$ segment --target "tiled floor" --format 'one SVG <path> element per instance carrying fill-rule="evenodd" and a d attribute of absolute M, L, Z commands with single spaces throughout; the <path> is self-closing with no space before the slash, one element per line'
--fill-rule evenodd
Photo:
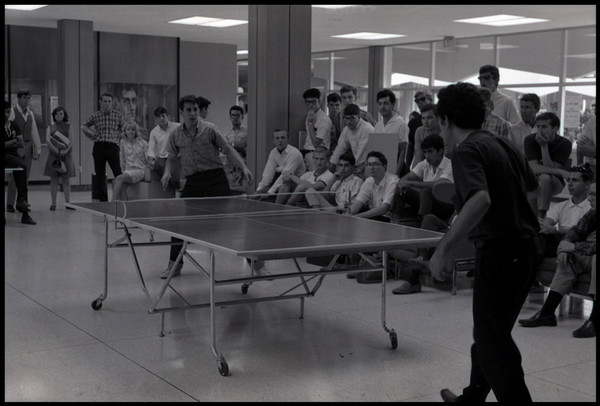
<path fill-rule="evenodd" d="M 305 318 L 300 321 L 298 300 L 231 306 L 217 310 L 217 346 L 227 360 L 230 371 L 228 378 L 220 375 L 210 346 L 209 311 L 204 309 L 168 313 L 165 318 L 165 337 L 159 337 L 161 315 L 150 313 L 128 249 L 110 249 L 109 293 L 100 311 L 94 311 L 90 305 L 103 289 L 103 220 L 81 211 L 66 211 L 60 193 L 57 211 L 49 212 L 50 198 L 47 185 L 34 185 L 30 197 L 36 226 L 21 225 L 17 214 L 6 213 L 5 244 L 5 401 L 408 401 L 417 402 L 440 401 L 439 392 L 444 386 L 458 392 L 468 383 L 472 324 L 469 280 L 461 274 L 461 290 L 451 297 L 448 286 L 424 286 L 423 293 L 405 296 L 390 294 L 398 282 L 391 281 L 387 288 L 387 324 L 398 332 L 398 348 L 392 351 L 388 336 L 380 326 L 380 285 L 361 285 L 340 275 L 327 277 L 316 297 L 305 299 Z M 596 339 L 574 339 L 570 333 L 583 323 L 583 316 L 563 315 L 557 327 L 525 328 L 515 327 L 513 335 L 522 352 L 526 380 L 535 401 L 596 401 Z M 156 294 L 160 282 L 158 275 L 167 263 L 168 247 L 140 248 L 140 259 L 149 290 Z M 192 271 L 189 263 L 174 284 L 184 291 L 199 296 L 208 292 L 204 276 Z M 242 259 L 217 254 L 218 263 L 227 265 L 227 272 L 240 275 L 249 271 Z M 271 291 L 290 281 L 274 281 L 251 285 L 248 297 Z M 530 297 L 521 314 L 527 317 L 539 309 L 541 297 Z M 239 298 L 241 294 L 238 284 L 217 288 L 224 297 Z M 194 257 L 202 264 L 208 264 L 206 252 L 194 246 Z M 270 271 L 293 266 L 285 261 L 266 263 Z M 90 192 L 73 192 L 72 201 L 89 201 Z M 166 292 L 166 304 L 181 302 L 173 293 Z M 584 314 L 589 313 L 589 302 L 585 303 Z M 492 392 L 487 400 L 496 401 Z"/>

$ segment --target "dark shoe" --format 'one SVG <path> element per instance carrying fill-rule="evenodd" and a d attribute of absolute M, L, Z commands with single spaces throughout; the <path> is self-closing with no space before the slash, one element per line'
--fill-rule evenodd
<path fill-rule="evenodd" d="M 65 206 L 67 210 L 77 210 L 74 208 L 69 206 Z"/>
<path fill-rule="evenodd" d="M 347 279 L 356 279 L 357 275 L 356 273 L 347 273 L 346 276 Z"/>
<path fill-rule="evenodd" d="M 446 402 L 458 402 L 458 396 L 448 389 L 442 389 L 440 393 L 441 396 L 443 401 Z"/>
<path fill-rule="evenodd" d="M 392 290 L 392 293 L 397 294 L 405 294 L 416 293 L 421 292 L 422 288 L 421 283 L 419 283 L 412 285 L 407 281 L 401 281 L 401 284 L 397 287 Z"/>
<path fill-rule="evenodd" d="M 53 203 L 50 207 L 51 212 L 52 211 L 55 211 L 56 209 L 56 207 Z"/>
<path fill-rule="evenodd" d="M 537 311 L 531 318 L 527 319 L 521 319 L 517 321 L 524 327 L 529 327 L 550 326 L 557 326 L 557 321 L 556 316 L 553 314 L 549 316 L 541 316 L 541 312 Z"/>
<path fill-rule="evenodd" d="M 15 212 L 15 209 L 13 205 L 7 205 L 6 210 L 6 212 L 13 213 Z"/>
<path fill-rule="evenodd" d="M 32 217 L 27 214 L 24 214 L 21 220 L 21 223 L 26 224 L 33 225 L 37 224 L 32 218 Z"/>
<path fill-rule="evenodd" d="M 365 272 L 360 272 L 356 274 L 356 279 L 357 283 L 362 284 L 371 284 L 383 282 L 382 281 L 381 271 L 367 271 Z"/>
<path fill-rule="evenodd" d="M 170 260 L 168 266 L 161 274 L 160 278 L 163 279 L 167 279 L 169 275 L 174 264 L 174 263 L 175 262 Z M 173 273 L 172 277 L 180 276 L 183 265 L 184 264 L 180 261 L 177 265 Z"/>
<path fill-rule="evenodd" d="M 573 331 L 572 335 L 577 338 L 587 338 L 594 337 L 596 336 L 596 332 L 595 325 L 593 321 L 588 319 L 581 327 L 574 331 Z"/>
<path fill-rule="evenodd" d="M 29 211 L 29 205 L 24 201 L 20 201 L 22 202 L 17 202 L 15 206 L 16 210 L 17 210 L 22 213 L 25 213 Z"/>

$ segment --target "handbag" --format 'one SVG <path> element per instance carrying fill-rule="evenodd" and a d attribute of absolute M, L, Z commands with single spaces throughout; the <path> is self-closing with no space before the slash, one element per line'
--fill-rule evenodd
<path fill-rule="evenodd" d="M 64 161 L 58 157 L 51 163 L 52 167 L 57 173 L 62 174 L 67 173 L 67 169 L 66 165 Z"/>

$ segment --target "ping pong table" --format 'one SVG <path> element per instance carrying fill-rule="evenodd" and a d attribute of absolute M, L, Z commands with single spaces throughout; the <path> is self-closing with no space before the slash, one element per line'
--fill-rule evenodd
<path fill-rule="evenodd" d="M 108 248 L 129 247 L 142 288 L 147 298 L 150 314 L 161 313 L 161 336 L 164 336 L 164 313 L 181 309 L 210 308 L 211 346 L 221 375 L 227 376 L 229 368 L 223 355 L 218 351 L 216 343 L 215 309 L 220 306 L 289 299 L 300 299 L 300 319 L 304 314 L 304 299 L 315 295 L 327 275 L 363 271 L 377 271 L 382 273 L 381 292 L 381 321 L 384 331 L 389 334 L 392 348 L 398 347 L 396 331 L 386 325 L 386 273 L 389 250 L 435 246 L 442 237 L 440 233 L 317 210 L 281 205 L 242 196 L 232 197 L 139 200 L 131 201 L 70 203 L 66 205 L 104 217 L 105 234 L 104 261 L 104 291 L 92 303 L 93 310 L 99 310 L 108 294 Z M 157 296 L 151 295 L 146 285 L 136 252 L 135 247 L 158 245 L 173 245 L 171 241 L 154 241 L 154 233 L 180 239 L 182 246 L 171 272 L 162 284 Z M 210 284 L 208 302 L 192 304 L 186 300 L 184 306 L 158 307 L 167 288 L 182 296 L 170 283 L 177 265 L 184 256 L 199 270 L 208 276 Z M 216 301 L 215 286 L 241 284 L 241 295 L 245 295 L 253 282 L 297 277 L 298 283 L 280 294 L 249 298 L 243 296 L 238 300 Z M 248 276 L 224 279 L 217 279 L 215 251 L 249 259 L 252 265 Z M 296 270 L 259 276 L 254 268 L 255 261 L 292 259 Z M 357 269 L 336 269 L 334 265 L 341 254 L 359 254 L 370 267 Z M 328 266 L 317 270 L 302 270 L 298 257 L 333 256 Z M 197 244 L 208 250 L 210 269 L 206 270 L 186 251 L 189 244 Z M 130 228 L 139 228 L 150 232 L 149 241 L 133 242 Z M 109 222 L 115 221 L 115 230 L 123 230 L 123 236 L 109 243 Z M 380 261 L 365 253 L 382 252 Z"/>

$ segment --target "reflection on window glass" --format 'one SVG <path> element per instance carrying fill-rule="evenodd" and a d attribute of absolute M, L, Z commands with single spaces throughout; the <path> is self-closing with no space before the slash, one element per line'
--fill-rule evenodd
<path fill-rule="evenodd" d="M 322 91 L 331 88 L 331 84 L 329 83 L 330 71 L 330 53 L 329 52 L 325 53 L 320 53 L 312 54 L 311 59 L 311 87 L 317 88 Z"/>
<path fill-rule="evenodd" d="M 431 62 L 431 52 L 429 43 L 392 47 L 392 56 L 391 77 L 389 83 L 391 84 L 390 88 L 395 89 L 403 87 L 410 87 L 416 85 L 428 86 Z"/>
<path fill-rule="evenodd" d="M 434 47 L 436 58 L 435 86 L 444 86 L 459 81 L 467 82 L 479 85 L 479 81 L 477 80 L 479 69 L 482 65 L 494 64 L 494 37 L 482 37 L 480 38 L 461 39 L 455 40 L 455 47 L 444 47 L 442 42 L 435 42 Z"/>
<path fill-rule="evenodd" d="M 571 29 L 567 30 L 567 50 L 566 54 L 567 70 L 567 81 L 579 82 L 592 80 L 596 80 L 596 27 L 589 27 L 591 28 Z"/>
<path fill-rule="evenodd" d="M 558 83 L 561 71 L 561 56 L 560 47 L 562 35 L 561 31 L 530 33 L 503 36 L 499 37 L 499 55 L 500 85 L 534 83 Z"/>

